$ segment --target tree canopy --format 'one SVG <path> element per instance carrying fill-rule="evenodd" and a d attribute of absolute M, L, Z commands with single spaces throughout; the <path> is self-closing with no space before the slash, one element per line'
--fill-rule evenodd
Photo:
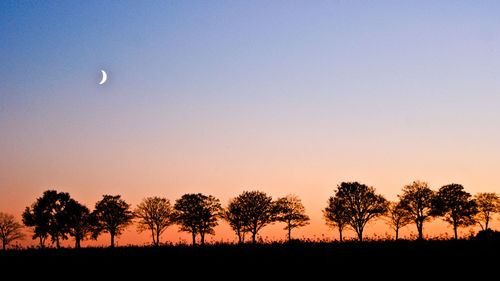
<path fill-rule="evenodd" d="M 7 245 L 11 243 L 16 240 L 23 239 L 24 235 L 21 230 L 22 230 L 22 225 L 16 221 L 13 215 L 0 212 L 0 239 L 2 242 L 2 246 L 3 250 L 6 250 Z"/>
<path fill-rule="evenodd" d="M 248 231 L 252 234 L 252 243 L 256 243 L 256 238 L 258 233 L 263 227 L 276 221 L 278 213 L 276 205 L 273 201 L 271 196 L 269 196 L 265 193 L 260 191 L 245 191 L 235 199 L 238 206 L 241 210 L 244 219 L 243 224 Z"/>
<path fill-rule="evenodd" d="M 109 233 L 111 240 L 111 247 L 115 247 L 115 236 L 119 236 L 126 227 L 132 222 L 133 214 L 130 210 L 130 205 L 123 200 L 120 195 L 113 196 L 111 195 L 103 195 L 103 199 L 97 202 L 95 206 L 95 210 L 92 212 L 94 225 L 93 230 L 93 237 L 96 238 L 102 232 Z"/>
<path fill-rule="evenodd" d="M 288 231 L 288 240 L 291 241 L 291 233 L 292 229 L 305 226 L 309 224 L 310 219 L 305 212 L 305 208 L 302 203 L 299 197 L 295 195 L 287 195 L 287 196 L 280 198 L 276 201 L 277 215 L 277 221 L 286 223 L 284 229 Z"/>
<path fill-rule="evenodd" d="M 222 208 L 218 199 L 210 195 L 208 196 L 199 193 L 197 194 L 186 194 L 176 201 L 174 205 L 174 220 L 180 227 L 180 231 L 188 232 L 192 234 L 193 244 L 194 246 L 196 243 L 196 236 L 200 234 L 200 243 L 204 245 L 206 234 L 215 234 L 214 227 L 218 225 L 217 221 L 221 214 Z"/>
<path fill-rule="evenodd" d="M 440 188 L 433 200 L 433 208 L 436 215 L 443 216 L 444 220 L 451 224 L 453 226 L 455 239 L 458 239 L 457 228 L 463 226 L 469 226 L 475 224 L 475 220 L 474 218 L 477 213 L 477 204 L 472 198 L 471 194 L 465 191 L 463 186 L 459 184 L 449 184 Z"/>
<path fill-rule="evenodd" d="M 417 228 L 418 233 L 418 237 L 420 240 L 423 239 L 423 228 L 424 222 L 429 221 L 433 216 L 433 209 L 432 202 L 435 196 L 435 192 L 429 188 L 428 183 L 416 180 L 412 184 L 404 186 L 402 195 L 399 195 L 401 207 L 408 212 L 411 219 L 415 224 Z"/>
<path fill-rule="evenodd" d="M 335 197 L 338 197 L 344 206 L 348 225 L 355 231 L 358 237 L 359 241 L 363 241 L 363 232 L 365 227 L 369 222 L 378 217 L 383 215 L 387 211 L 388 203 L 386 199 L 382 195 L 376 194 L 375 189 L 366 185 L 355 182 L 343 182 L 336 188 Z"/>
<path fill-rule="evenodd" d="M 22 215 L 24 225 L 32 228 L 33 238 L 39 240 L 40 248 L 45 247 L 46 240 L 50 238 L 53 244 L 59 249 L 61 241 L 72 237 L 75 241 L 75 248 L 81 248 L 81 241 L 90 238 L 97 239 L 101 233 L 109 233 L 111 238 L 111 247 L 115 247 L 115 240 L 136 218 L 137 232 L 149 231 L 155 246 L 160 246 L 160 237 L 171 224 L 178 224 L 179 231 L 190 232 L 195 246 L 199 235 L 201 244 L 205 243 L 206 235 L 214 235 L 219 218 L 223 218 L 237 235 L 239 244 L 245 242 L 245 235 L 250 234 L 252 243 L 256 243 L 260 229 L 275 222 L 284 222 L 289 242 L 292 238 L 292 230 L 309 224 L 310 219 L 299 197 L 295 195 L 289 195 L 274 200 L 270 195 L 260 191 L 245 191 L 236 197 L 229 200 L 227 207 L 223 209 L 218 199 L 213 196 L 199 193 L 183 194 L 171 207 L 169 199 L 158 197 L 144 198 L 133 211 L 120 195 L 103 195 L 102 199 L 96 203 L 92 212 L 84 205 L 75 200 L 67 193 L 54 190 L 46 190 L 36 201 L 25 209 Z M 434 217 L 441 217 L 453 227 L 455 239 L 459 239 L 457 229 L 478 223 L 484 231 L 488 230 L 491 219 L 500 209 L 500 199 L 496 193 L 478 193 L 474 198 L 459 184 L 451 184 L 443 186 L 436 192 L 430 189 L 426 182 L 416 181 L 404 186 L 397 202 L 389 202 L 372 187 L 358 182 L 341 182 L 328 200 L 323 216 L 328 226 L 338 229 L 341 243 L 343 239 L 343 232 L 346 228 L 354 230 L 359 241 L 363 241 L 363 234 L 367 224 L 384 215 L 387 223 L 395 232 L 395 239 L 399 239 L 399 229 L 413 222 L 417 227 L 419 239 L 423 239 L 423 224 Z M 5 246 L 12 241 L 21 238 L 19 232 L 6 232 L 4 225 L 17 226 L 11 217 L 0 213 L 0 236 Z"/>
<path fill-rule="evenodd" d="M 478 193 L 475 197 L 478 212 L 476 218 L 477 222 L 483 230 L 489 230 L 489 223 L 492 217 L 496 212 L 500 212 L 500 197 L 495 193 Z"/>
<path fill-rule="evenodd" d="M 75 248 L 81 248 L 81 241 L 87 238 L 91 233 L 93 229 L 93 219 L 90 212 L 88 208 L 80 203 L 73 199 L 70 199 L 67 203 L 65 211 L 64 222 L 69 235 L 75 239 Z"/>
<path fill-rule="evenodd" d="M 327 225 L 333 228 L 337 228 L 339 233 L 339 239 L 341 243 L 343 240 L 343 231 L 348 225 L 348 214 L 344 205 L 340 197 L 333 196 L 328 199 L 328 203 L 327 207 L 323 211 L 323 215 L 326 221 Z"/>
<path fill-rule="evenodd" d="M 409 212 L 402 206 L 401 202 L 390 202 L 389 204 L 388 213 L 387 211 L 388 224 L 392 227 L 395 232 L 395 240 L 398 240 L 399 236 L 399 230 L 403 227 L 411 223 L 412 219 Z"/>
<path fill-rule="evenodd" d="M 31 206 L 26 208 L 23 214 L 23 222 L 26 226 L 35 228 L 34 229 L 33 239 L 39 238 L 41 247 L 43 248 L 46 238 L 50 236 L 53 243 L 55 243 L 58 249 L 60 246 L 60 240 L 66 239 L 69 232 L 67 224 L 68 217 L 68 213 L 66 208 L 71 199 L 68 193 L 58 192 L 55 190 L 47 190 Z"/>
<path fill-rule="evenodd" d="M 160 243 L 160 236 L 173 222 L 173 211 L 169 200 L 165 198 L 155 197 L 149 197 L 144 199 L 137 207 L 134 212 L 135 216 L 138 220 L 138 226 L 137 230 L 140 232 L 147 231 L 151 231 L 154 246 L 158 246 Z"/>
<path fill-rule="evenodd" d="M 243 243 L 245 239 L 245 234 L 250 231 L 249 225 L 248 218 L 246 214 L 239 198 L 232 198 L 229 202 L 227 207 L 223 210 L 222 214 L 222 218 L 227 221 L 227 222 L 232 229 L 237 235 L 239 243 Z"/>

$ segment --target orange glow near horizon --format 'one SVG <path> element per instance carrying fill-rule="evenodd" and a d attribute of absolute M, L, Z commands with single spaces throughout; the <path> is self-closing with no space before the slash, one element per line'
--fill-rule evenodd
<path fill-rule="evenodd" d="M 224 140 L 219 134 L 209 134 L 201 142 L 199 137 L 192 136 L 183 143 L 172 138 L 164 143 L 145 139 L 124 139 L 120 141 L 105 138 L 77 139 L 73 137 L 73 142 L 45 143 L 35 147 L 25 146 L 22 151 L 13 149 L 4 155 L 1 164 L 1 192 L 0 203 L 1 211 L 13 214 L 19 219 L 24 208 L 30 205 L 47 189 L 69 192 L 71 196 L 91 209 L 103 194 L 120 195 L 134 208 L 144 197 L 159 196 L 168 198 L 172 204 L 185 193 L 200 193 L 216 196 L 224 207 L 228 200 L 246 190 L 258 190 L 266 192 L 275 199 L 288 194 L 295 194 L 300 197 L 311 219 L 310 225 L 293 231 L 292 235 L 297 238 L 326 239 L 338 237 L 337 231 L 326 226 L 322 216 L 327 200 L 341 181 L 357 181 L 372 186 L 389 200 L 396 200 L 403 186 L 417 179 L 427 181 L 434 190 L 448 183 L 461 183 L 470 194 L 481 192 L 498 192 L 497 171 L 499 157 L 491 157 L 486 147 L 468 147 L 457 143 L 444 143 L 437 140 L 417 142 L 409 137 L 405 140 L 391 138 L 389 134 L 358 141 L 349 138 L 328 143 L 322 137 L 307 139 L 278 137 L 281 141 L 259 137 L 252 140 Z M 134 227 L 129 227 L 117 241 L 119 245 L 134 244 L 140 245 L 151 243 L 147 233 L 137 234 Z M 285 239 L 286 232 L 279 222 L 260 231 L 261 236 L 273 240 Z M 432 237 L 452 232 L 447 224 L 437 221 L 424 226 L 424 234 Z M 390 228 L 381 221 L 369 225 L 366 230 L 366 237 L 392 235 Z M 220 222 L 212 241 L 235 241 L 235 236 L 225 222 Z M 190 243 L 190 235 L 176 232 L 174 225 L 162 236 L 162 241 L 178 242 L 180 238 Z M 98 241 L 87 241 L 82 245 L 106 245 L 108 237 L 104 233 Z M 415 227 L 410 225 L 401 230 L 402 237 L 416 232 Z M 37 243 L 26 238 L 24 245 Z M 498 219 L 492 222 L 492 228 L 498 227 Z M 468 228 L 459 230 L 462 235 L 468 233 Z M 352 232 L 346 231 L 346 237 L 352 236 Z"/>
<path fill-rule="evenodd" d="M 292 237 L 300 239 L 325 240 L 339 239 L 337 229 L 331 229 L 326 226 L 322 214 L 322 210 L 326 205 L 327 198 L 332 195 L 336 185 L 329 185 L 325 182 L 329 179 L 316 177 L 309 188 L 307 178 L 302 178 L 296 173 L 291 172 L 288 180 L 280 184 L 280 180 L 276 177 L 269 177 L 266 183 L 252 189 L 251 179 L 247 178 L 245 188 L 231 190 L 230 186 L 224 186 L 222 180 L 208 179 L 204 189 L 188 188 L 166 189 L 162 192 L 161 185 L 145 188 L 132 188 L 131 184 L 122 188 L 122 193 L 118 187 L 110 189 L 106 194 L 119 194 L 134 208 L 146 196 L 163 196 L 169 198 L 172 204 L 184 193 L 200 192 L 213 195 L 219 198 L 224 207 L 228 200 L 246 190 L 260 190 L 266 192 L 265 185 L 275 186 L 274 191 L 267 191 L 275 199 L 290 193 L 297 194 L 302 200 L 311 219 L 310 225 L 293 230 Z M 22 212 L 26 206 L 30 205 L 45 189 L 55 189 L 59 191 L 69 192 L 71 196 L 92 209 L 95 202 L 101 199 L 101 194 L 94 190 L 80 186 L 74 186 L 70 188 L 53 187 L 30 189 L 30 196 L 24 196 L 20 189 L 10 193 L 8 204 L 3 196 L 2 203 L 3 211 L 15 214 L 19 221 Z M 117 245 L 148 245 L 152 242 L 148 232 L 137 233 L 134 225 L 127 228 L 117 240 Z M 393 237 L 393 230 L 380 219 L 369 224 L 365 231 L 365 237 L 377 238 Z M 452 228 L 446 223 L 436 219 L 424 225 L 424 235 L 431 237 L 447 235 L 452 237 Z M 266 227 L 259 232 L 260 236 L 266 241 L 286 240 L 286 232 L 282 223 L 275 223 Z M 234 233 L 224 221 L 219 221 L 215 235 L 208 237 L 207 242 L 236 242 L 236 237 Z M 175 243 L 191 243 L 191 236 L 186 233 L 179 233 L 175 225 L 170 227 L 162 236 L 161 241 Z M 382 193 L 388 200 L 396 200 L 399 190 L 392 192 L 387 187 L 390 183 L 383 180 L 379 184 L 387 188 L 377 188 L 377 192 Z M 84 241 L 81 246 L 108 246 L 110 235 L 103 233 L 97 241 L 92 240 Z M 400 230 L 400 237 L 405 238 L 414 237 L 416 230 L 414 225 L 409 225 Z M 471 230 L 478 231 L 480 227 L 460 228 L 460 236 L 467 236 Z M 19 244 L 25 246 L 32 245 L 37 246 L 38 241 L 27 238 Z M 202 177 L 186 179 L 193 186 L 201 185 Z M 345 231 L 344 237 L 355 239 L 354 231 Z M 467 190 L 473 194 L 480 192 L 492 192 L 496 191 L 486 189 L 474 191 L 469 188 Z M 62 245 L 72 247 L 74 242 L 70 239 L 63 242 Z M 499 224 L 496 218 L 490 223 L 493 229 L 497 228 Z M 128 173 L 129 178 L 135 177 Z M 354 180 L 353 177 L 345 180 Z M 209 192 L 212 188 L 215 192 Z M 435 190 L 439 187 L 433 186 Z M 147 178 L 152 182 L 152 178 Z M 219 189 L 214 188 L 219 185 Z"/>

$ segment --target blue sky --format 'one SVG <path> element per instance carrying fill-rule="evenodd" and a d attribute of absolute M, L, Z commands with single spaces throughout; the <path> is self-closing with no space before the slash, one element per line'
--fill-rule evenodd
<path fill-rule="evenodd" d="M 289 98 L 308 103 L 312 98 L 333 103 L 352 101 L 362 106 L 387 104 L 394 110 L 414 101 L 433 107 L 428 100 L 440 108 L 448 101 L 469 105 L 476 95 L 486 98 L 488 105 L 498 87 L 498 6 L 493 2 L 425 2 L 413 3 L 376 1 L 325 1 L 221 2 L 119 1 L 33 2 L 3 1 L 0 7 L 2 33 L 0 39 L 1 63 L 2 106 L 12 108 L 29 100 L 47 104 L 53 99 L 65 99 L 69 91 L 85 100 L 94 98 L 98 89 L 92 82 L 99 80 L 99 69 L 106 69 L 110 74 L 108 91 L 122 94 L 142 92 L 140 97 L 130 99 L 131 103 L 148 97 L 160 101 L 191 98 L 210 103 L 248 103 L 280 100 Z"/>
<path fill-rule="evenodd" d="M 88 164 L 118 159 L 109 166 L 131 177 L 123 179 L 137 184 L 147 176 L 159 177 L 153 185 L 167 184 L 173 175 L 132 172 L 136 169 L 162 170 L 155 165 L 183 169 L 188 174 L 198 173 L 204 169 L 221 171 L 221 178 L 229 173 L 252 174 L 251 179 L 233 180 L 230 185 L 265 184 L 253 178 L 292 173 L 278 168 L 296 163 L 295 172 L 314 178 L 319 173 L 337 171 L 329 180 L 331 186 L 341 179 L 358 177 L 395 195 L 402 185 L 419 176 L 440 184 L 449 179 L 468 183 L 481 182 L 477 188 L 498 188 L 492 185 L 500 153 L 500 110 L 500 5 L 495 1 L 0 1 L 0 153 L 7 160 L 0 163 L 0 184 L 10 191 L 30 185 L 34 195 L 48 185 L 74 186 L 91 185 L 106 178 Z M 95 178 L 95 182 L 70 181 L 74 171 L 82 177 Z M 100 87 L 100 68 L 108 71 L 109 81 Z M 24 173 L 43 176 L 32 176 L 30 183 L 19 178 Z M 401 176 L 393 180 L 386 179 L 389 172 Z M 197 184 L 179 181 L 173 181 L 180 186 Z M 210 178 L 200 175 L 198 180 L 210 182 Z M 140 168 L 122 163 L 138 163 Z"/>

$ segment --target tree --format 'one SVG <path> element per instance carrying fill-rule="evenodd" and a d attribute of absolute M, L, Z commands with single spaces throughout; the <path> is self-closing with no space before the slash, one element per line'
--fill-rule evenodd
<path fill-rule="evenodd" d="M 475 224 L 474 218 L 477 213 L 477 205 L 470 194 L 464 190 L 463 186 L 459 184 L 450 184 L 442 187 L 439 190 L 433 201 L 433 208 L 436 215 L 443 216 L 445 220 L 453 226 L 455 239 L 458 239 L 457 229 L 460 227 L 469 226 Z"/>
<path fill-rule="evenodd" d="M 227 221 L 230 226 L 236 233 L 238 237 L 238 242 L 243 244 L 245 237 L 245 233 L 249 232 L 249 228 L 247 216 L 244 212 L 241 202 L 240 198 L 234 198 L 229 201 L 227 208 L 222 212 L 222 218 Z"/>
<path fill-rule="evenodd" d="M 30 207 L 26 207 L 26 208 L 22 215 L 22 220 L 24 225 L 28 227 L 33 227 L 33 234 L 32 239 L 39 239 L 39 247 L 43 249 L 45 246 L 45 242 L 48 236 L 49 221 L 49 217 L 47 213 L 41 211 L 43 209 L 36 204 L 34 204 Z"/>
<path fill-rule="evenodd" d="M 16 240 L 23 239 L 24 235 L 21 230 L 23 226 L 16 221 L 13 215 L 8 214 L 0 212 L 0 239 L 2 242 L 3 250 L 6 250 L 7 245 Z"/>
<path fill-rule="evenodd" d="M 221 213 L 222 209 L 218 199 L 212 196 L 207 196 L 199 193 L 197 194 L 186 194 L 176 201 L 174 208 L 175 212 L 174 215 L 175 221 L 180 227 L 180 231 L 188 232 L 192 234 L 193 244 L 194 246 L 196 243 L 196 235 L 200 234 L 200 242 L 203 246 L 206 234 L 215 234 L 214 227 L 218 225 L 217 221 Z"/>
<path fill-rule="evenodd" d="M 286 223 L 285 230 L 288 230 L 288 241 L 291 241 L 291 231 L 293 228 L 302 227 L 308 225 L 310 219 L 305 213 L 305 208 L 302 203 L 298 196 L 294 195 L 288 195 L 285 197 L 280 198 L 276 201 L 277 215 L 277 221 Z"/>
<path fill-rule="evenodd" d="M 92 217 L 90 212 L 88 208 L 80 203 L 73 199 L 70 199 L 67 204 L 65 210 L 66 214 L 64 217 L 65 220 L 64 223 L 67 227 L 68 233 L 71 236 L 75 239 L 75 248 L 81 248 L 81 241 L 87 238 L 91 233 L 93 228 Z"/>
<path fill-rule="evenodd" d="M 426 182 L 422 182 L 418 180 L 409 185 L 406 185 L 403 189 L 403 194 L 398 196 L 400 200 L 401 207 L 408 212 L 412 220 L 415 224 L 417 228 L 418 234 L 418 239 L 421 240 L 423 239 L 423 228 L 424 222 L 429 221 L 433 217 L 432 208 L 432 201 L 434 197 L 435 192 L 431 190 Z"/>
<path fill-rule="evenodd" d="M 33 239 L 40 238 L 40 245 L 43 249 L 45 240 L 50 234 L 52 242 L 55 243 L 57 248 L 60 248 L 60 239 L 67 239 L 68 230 L 65 222 L 67 217 L 66 207 L 70 199 L 69 193 L 58 192 L 54 190 L 46 190 L 43 194 L 31 207 L 27 207 L 23 215 L 23 223 L 27 226 L 34 227 L 34 232 Z"/>
<path fill-rule="evenodd" d="M 173 211 L 169 200 L 165 198 L 155 197 L 149 197 L 144 199 L 137 207 L 135 211 L 135 217 L 139 219 L 138 224 L 138 232 L 151 231 L 153 241 L 153 245 L 158 246 L 160 243 L 160 235 L 173 223 L 172 219 L 172 215 Z"/>
<path fill-rule="evenodd" d="M 399 236 L 399 232 L 400 228 L 404 227 L 412 222 L 412 219 L 408 211 L 403 208 L 401 203 L 399 202 L 390 202 L 387 214 L 388 220 L 388 224 L 392 227 L 395 232 L 395 240 L 398 240 Z"/>
<path fill-rule="evenodd" d="M 342 236 L 343 231 L 348 225 L 348 215 L 345 207 L 343 203 L 340 198 L 332 196 L 328 199 L 328 203 L 327 207 L 323 210 L 323 214 L 327 225 L 333 228 L 337 228 L 339 232 L 339 238 L 340 242 L 343 242 L 343 234 Z"/>
<path fill-rule="evenodd" d="M 256 237 L 258 233 L 263 227 L 276 221 L 277 215 L 277 209 L 275 204 L 272 199 L 272 197 L 263 192 L 257 191 L 245 191 L 236 198 L 242 213 L 244 217 L 244 221 L 243 225 L 246 226 L 249 232 L 252 233 L 252 243 L 256 243 Z"/>
<path fill-rule="evenodd" d="M 114 242 L 115 236 L 119 236 L 126 227 L 132 222 L 133 214 L 130 210 L 130 205 L 123 200 L 120 195 L 113 196 L 111 195 L 103 195 L 103 199 L 97 202 L 95 206 L 95 210 L 92 213 L 94 226 L 93 227 L 93 237 L 96 238 L 102 232 L 109 233 L 111 240 L 111 247 L 114 247 Z"/>
<path fill-rule="evenodd" d="M 359 241 L 363 241 L 363 232 L 365 227 L 369 222 L 385 213 L 387 209 L 388 203 L 386 199 L 381 195 L 375 193 L 375 189 L 373 188 L 357 182 L 342 182 L 338 187 L 334 195 L 344 204 L 347 220 L 347 224 L 353 228 L 357 234 Z"/>
<path fill-rule="evenodd" d="M 495 212 L 500 212 L 500 197 L 495 193 L 479 193 L 475 196 L 475 200 L 477 204 L 478 211 L 476 219 L 482 230 L 489 230 L 489 223 L 491 219 Z"/>

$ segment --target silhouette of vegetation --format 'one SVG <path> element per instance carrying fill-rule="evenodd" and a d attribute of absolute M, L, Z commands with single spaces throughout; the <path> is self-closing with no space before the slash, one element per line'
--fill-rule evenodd
<path fill-rule="evenodd" d="M 301 227 L 308 225 L 310 219 L 305 213 L 305 208 L 302 203 L 298 196 L 294 195 L 288 195 L 285 197 L 280 198 L 276 201 L 277 215 L 277 221 L 286 223 L 285 230 L 288 230 L 288 240 L 291 241 L 291 229 Z"/>
<path fill-rule="evenodd" d="M 474 238 L 477 240 L 488 241 L 488 242 L 493 241 L 500 242 L 500 231 L 496 231 L 489 229 L 484 229 L 486 230 L 482 230 L 477 233 Z"/>
<path fill-rule="evenodd" d="M 81 248 L 81 241 L 89 238 L 96 239 L 102 233 L 109 233 L 111 238 L 110 246 L 115 247 L 115 239 L 137 217 L 137 232 L 150 231 L 154 247 L 160 245 L 160 237 L 171 224 L 178 224 L 180 231 L 191 233 L 194 246 L 199 235 L 201 244 L 205 245 L 206 235 L 214 235 L 219 218 L 223 218 L 236 233 L 239 244 L 244 244 L 246 235 L 251 234 L 252 244 L 256 244 L 259 231 L 264 227 L 275 222 L 284 222 L 287 232 L 287 241 L 292 242 L 292 229 L 308 225 L 310 220 L 300 199 L 295 195 L 288 195 L 275 201 L 266 193 L 258 191 L 246 191 L 229 201 L 227 206 L 224 210 L 216 197 L 199 194 L 185 194 L 171 206 L 168 199 L 157 197 L 147 197 L 131 212 L 130 205 L 118 196 L 104 195 L 102 200 L 95 204 L 93 213 L 84 205 L 71 198 L 68 193 L 47 190 L 31 205 L 25 209 L 22 215 L 23 224 L 33 229 L 33 239 L 38 239 L 40 248 L 44 248 L 48 237 L 57 248 L 60 248 L 60 241 L 72 236 L 75 240 L 75 248 Z M 491 220 L 500 207 L 499 196 L 495 193 L 479 193 L 474 198 L 459 184 L 444 185 L 437 193 L 430 189 L 426 182 L 416 181 L 404 187 L 399 202 L 389 202 L 373 188 L 357 182 L 343 182 L 338 185 L 333 196 L 328 199 L 328 205 L 322 212 L 327 225 L 339 231 L 340 242 L 344 242 L 343 231 L 347 228 L 354 230 L 359 241 L 363 241 L 363 231 L 370 222 L 382 216 L 386 217 L 387 224 L 395 231 L 395 240 L 399 240 L 399 232 L 401 228 L 413 222 L 417 227 L 419 240 L 423 240 L 423 223 L 434 217 L 440 216 L 454 228 L 454 240 L 458 240 L 458 228 L 472 225 L 478 223 L 483 231 L 489 230 Z M 18 232 L 6 232 L 5 227 L 0 224 L 0 233 L 4 246 L 21 237 Z M 0 213 L 3 225 L 15 226 L 13 218 Z M 261 239 L 265 244 L 270 241 Z M 439 239 L 447 239 L 445 235 Z M 472 229 L 469 237 L 473 236 Z"/>
<path fill-rule="evenodd" d="M 231 199 L 230 198 L 227 208 L 223 210 L 221 215 L 224 220 L 226 220 L 229 225 L 232 229 L 237 235 L 238 239 L 238 243 L 243 243 L 245 240 L 245 234 L 250 231 L 249 226 L 248 219 L 244 211 L 243 206 L 239 197 Z"/>
<path fill-rule="evenodd" d="M 31 207 L 27 207 L 23 215 L 23 223 L 29 227 L 34 227 L 34 233 L 33 238 L 40 238 L 40 247 L 43 248 L 45 240 L 50 235 L 52 243 L 55 243 L 57 248 L 60 248 L 60 240 L 67 239 L 67 235 L 69 232 L 67 225 L 67 219 L 68 213 L 66 210 L 67 205 L 70 200 L 70 197 L 68 193 L 58 192 L 54 190 L 46 190 L 43 194 Z"/>
<path fill-rule="evenodd" d="M 395 240 L 375 241 L 345 241 L 341 243 L 333 243 L 313 241 L 306 242 L 296 241 L 292 243 L 232 244 L 218 243 L 208 244 L 203 247 L 193 247 L 185 245 L 163 245 L 159 247 L 146 247 L 131 246 L 111 248 L 89 247 L 78 250 L 70 249 L 57 250 L 53 249 L 37 250 L 33 249 L 0 251 L 0 263 L 5 270 L 22 269 L 33 273 L 39 278 L 58 278 L 54 274 L 54 269 L 63 276 L 71 276 L 65 272 L 82 276 L 108 276 L 116 278 L 138 275 L 144 278 L 158 277 L 158 271 L 165 267 L 197 277 L 207 277 L 208 272 L 214 273 L 214 269 L 220 269 L 227 275 L 262 276 L 263 271 L 258 269 L 272 269 L 277 276 L 283 277 L 287 275 L 296 276 L 301 273 L 312 278 L 343 271 L 353 272 L 359 277 L 372 277 L 376 273 L 384 274 L 386 269 L 392 273 L 428 276 L 431 272 L 433 276 L 440 273 L 450 277 L 450 272 L 464 274 L 464 270 L 457 270 L 456 266 L 471 270 L 475 276 L 482 267 L 492 276 L 488 269 L 498 265 L 498 252 L 500 248 L 500 239 L 494 238 L 492 232 L 492 237 L 464 240 L 435 240 L 417 241 Z"/>
<path fill-rule="evenodd" d="M 489 230 L 489 223 L 492 217 L 496 212 L 500 212 L 500 197 L 495 193 L 479 193 L 475 196 L 475 200 L 477 204 L 477 208 L 478 212 L 476 218 L 477 223 L 479 224 L 482 230 Z"/>
<path fill-rule="evenodd" d="M 214 227 L 218 225 L 217 220 L 221 216 L 222 208 L 219 202 L 219 200 L 212 196 L 207 196 L 200 193 L 196 194 L 186 194 L 176 201 L 174 205 L 174 220 L 180 227 L 180 231 L 190 232 L 192 236 L 192 244 L 196 245 L 196 235 L 200 234 L 200 242 L 203 246 L 205 243 L 205 238 L 206 234 L 215 234 Z"/>
<path fill-rule="evenodd" d="M 388 207 L 388 201 L 381 195 L 375 193 L 375 189 L 359 183 L 357 182 L 342 182 L 337 188 L 335 195 L 344 206 L 348 225 L 355 231 L 358 237 L 359 241 L 363 241 L 363 232 L 365 227 L 369 222 L 378 217 L 384 215 Z"/>
<path fill-rule="evenodd" d="M 399 230 L 403 227 L 411 223 L 412 219 L 408 211 L 403 208 L 401 202 L 390 202 L 389 205 L 387 214 L 388 222 L 388 223 L 395 232 L 395 240 L 399 240 Z"/>
<path fill-rule="evenodd" d="M 245 229 L 247 229 L 252 235 L 252 243 L 256 244 L 256 238 L 259 231 L 264 227 L 276 221 L 278 214 L 278 210 L 275 203 L 272 199 L 272 197 L 263 192 L 257 191 L 245 191 L 235 199 L 241 209 L 244 220 L 243 224 Z"/>
<path fill-rule="evenodd" d="M 23 226 L 16 221 L 13 215 L 8 214 L 0 212 L 0 239 L 2 242 L 2 246 L 3 250 L 6 250 L 7 245 L 17 240 L 24 238 L 24 235 L 21 230 L 22 230 Z"/>
<path fill-rule="evenodd" d="M 81 241 L 85 239 L 92 233 L 93 227 L 93 218 L 88 208 L 80 203 L 73 199 L 70 199 L 67 203 L 65 209 L 64 224 L 67 230 L 69 235 L 75 239 L 75 248 L 81 248 Z"/>
<path fill-rule="evenodd" d="M 326 224 L 332 228 L 337 228 L 339 233 L 339 241 L 343 243 L 343 231 L 348 225 L 348 214 L 344 205 L 340 198 L 331 196 L 328 200 L 328 206 L 323 210 L 323 215 L 326 221 Z"/>
<path fill-rule="evenodd" d="M 453 226 L 455 240 L 458 239 L 458 235 L 457 231 L 458 227 L 469 226 L 475 224 L 474 218 L 477 213 L 477 205 L 470 194 L 464 190 L 463 186 L 459 184 L 449 184 L 440 188 L 433 200 L 433 208 L 436 215 L 443 216 L 445 220 Z"/>
<path fill-rule="evenodd" d="M 155 197 L 148 197 L 143 200 L 137 207 L 134 213 L 136 218 L 138 218 L 138 228 L 137 228 L 139 232 L 147 231 L 151 231 L 153 241 L 153 245 L 158 246 L 160 243 L 160 236 L 173 222 L 173 211 L 169 200 L 165 198 Z"/>
<path fill-rule="evenodd" d="M 403 189 L 403 194 L 399 195 L 401 207 L 408 212 L 412 220 L 415 224 L 417 228 L 418 234 L 418 239 L 423 241 L 423 228 L 424 222 L 429 221 L 433 216 L 433 209 L 432 202 L 435 195 L 435 192 L 431 190 L 426 182 L 418 181 L 414 181 L 411 185 L 406 185 Z"/>
<path fill-rule="evenodd" d="M 48 236 L 49 220 L 48 215 L 44 212 L 42 212 L 42 207 L 38 204 L 34 204 L 30 207 L 26 208 L 22 215 L 22 220 L 25 226 L 33 227 L 33 234 L 32 239 L 39 239 L 39 248 L 45 248 L 45 242 Z"/>
<path fill-rule="evenodd" d="M 113 248 L 115 245 L 115 237 L 120 235 L 125 228 L 132 222 L 133 214 L 130 210 L 130 205 L 123 200 L 120 195 L 113 196 L 111 195 L 103 195 L 103 199 L 97 202 L 95 206 L 95 210 L 92 212 L 93 220 L 93 231 L 92 235 L 95 240 L 101 232 L 110 233 L 111 242 L 110 246 Z"/>

